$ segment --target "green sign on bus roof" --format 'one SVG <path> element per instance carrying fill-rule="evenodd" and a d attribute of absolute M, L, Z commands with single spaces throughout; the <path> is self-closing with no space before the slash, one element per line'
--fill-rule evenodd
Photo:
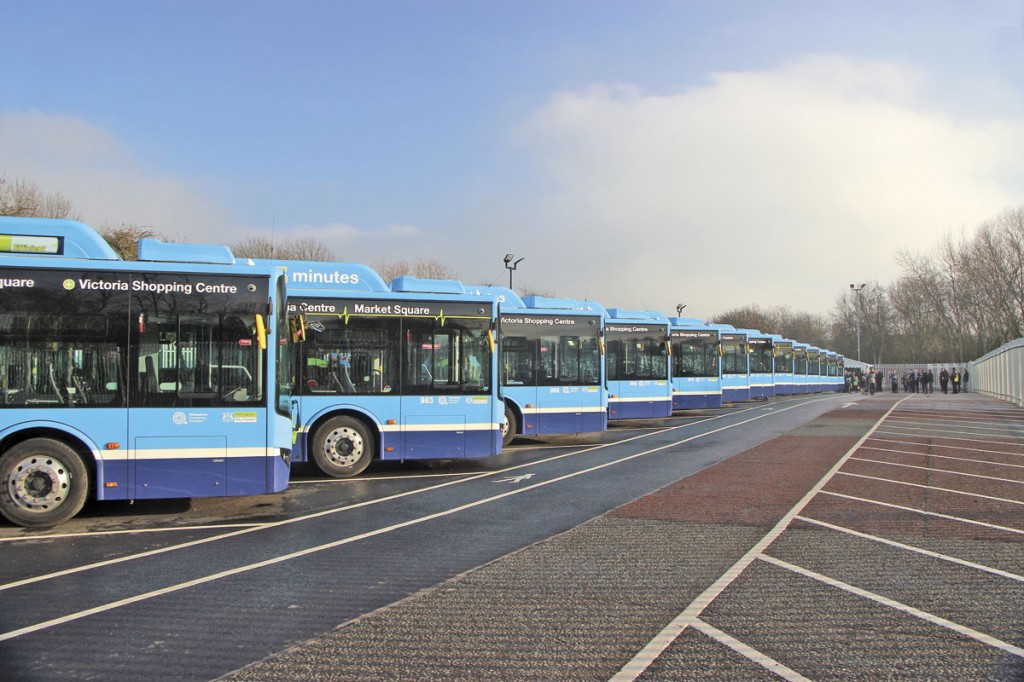
<path fill-rule="evenodd" d="M 18 235 L 2 234 L 0 238 L 0 252 L 11 253 L 38 254 L 61 254 L 60 239 L 55 237 Z"/>

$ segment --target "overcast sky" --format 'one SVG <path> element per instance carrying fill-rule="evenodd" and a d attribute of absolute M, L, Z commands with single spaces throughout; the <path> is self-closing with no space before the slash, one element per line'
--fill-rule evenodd
<path fill-rule="evenodd" d="M 444 262 L 470 284 L 508 283 L 503 254 L 521 258 L 514 287 L 600 301 L 605 306 L 673 313 L 678 302 L 701 319 L 747 303 L 827 314 L 851 282 L 893 282 L 900 274 L 894 255 L 901 247 L 929 252 L 944 236 L 959 234 L 1024 202 L 1024 6 L 1022 0 L 836 0 L 452 0 L 192 1 L 9 0 L 3 3 L 0 173 L 67 196 L 84 220 L 94 225 L 132 223 L 187 241 L 231 243 L 247 235 L 320 238 L 343 260 L 373 262 L 424 257 Z"/>

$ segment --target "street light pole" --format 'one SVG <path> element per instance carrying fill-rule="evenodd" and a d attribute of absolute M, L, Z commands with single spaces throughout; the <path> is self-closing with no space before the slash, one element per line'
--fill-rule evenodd
<path fill-rule="evenodd" d="M 515 255 L 511 253 L 505 254 L 504 261 L 505 266 L 509 271 L 509 289 L 513 289 L 513 271 L 517 269 L 518 264 L 525 258 L 523 257 L 515 261 Z"/>
<path fill-rule="evenodd" d="M 856 293 L 856 323 L 857 345 L 857 359 L 859 363 L 861 360 L 861 293 L 867 284 L 856 285 L 851 283 L 849 286 L 851 290 Z"/>
<path fill-rule="evenodd" d="M 683 309 L 684 309 L 688 306 L 685 304 L 681 304 L 681 303 L 676 306 L 677 314 L 677 315 L 681 317 Z"/>

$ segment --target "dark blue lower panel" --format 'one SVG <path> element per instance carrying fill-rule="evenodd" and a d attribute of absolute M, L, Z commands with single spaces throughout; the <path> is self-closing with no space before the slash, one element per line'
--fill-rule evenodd
<path fill-rule="evenodd" d="M 750 389 L 750 398 L 767 398 L 774 397 L 775 393 L 774 387 L 770 386 L 752 386 Z"/>
<path fill-rule="evenodd" d="M 550 435 L 557 434 L 601 432 L 607 430 L 607 412 L 571 413 L 545 413 L 524 415 L 523 433 L 527 435 Z"/>
<path fill-rule="evenodd" d="M 650 401 L 622 402 L 609 400 L 609 420 L 657 418 L 670 416 L 673 408 L 672 400 Z"/>
<path fill-rule="evenodd" d="M 745 401 L 750 399 L 750 387 L 745 387 L 743 388 L 723 388 L 723 402 L 732 402 Z"/>
<path fill-rule="evenodd" d="M 135 490 L 132 499 L 238 496 L 265 494 L 282 490 L 287 486 L 287 471 L 278 469 L 286 466 L 279 456 L 267 457 L 160 459 L 146 459 L 135 462 Z M 268 479 L 268 466 L 273 477 Z M 112 499 L 111 495 L 103 499 Z"/>
<path fill-rule="evenodd" d="M 408 431 L 399 439 L 403 444 L 392 451 L 383 450 L 381 460 L 418 460 L 476 458 L 500 454 L 501 450 L 501 437 L 500 430 L 467 430 L 463 432 L 443 431 Z"/>
<path fill-rule="evenodd" d="M 673 395 L 673 410 L 694 409 L 709 409 L 722 407 L 723 399 L 722 394 L 716 393 L 715 394 L 693 395 Z"/>

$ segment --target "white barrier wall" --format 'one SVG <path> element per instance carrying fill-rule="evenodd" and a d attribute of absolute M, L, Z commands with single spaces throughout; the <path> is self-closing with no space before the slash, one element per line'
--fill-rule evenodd
<path fill-rule="evenodd" d="M 1012 402 L 1018 406 L 1024 407 L 1024 337 L 1008 343 L 969 364 L 970 379 L 969 384 L 970 390 L 977 391 L 995 398 Z"/>

